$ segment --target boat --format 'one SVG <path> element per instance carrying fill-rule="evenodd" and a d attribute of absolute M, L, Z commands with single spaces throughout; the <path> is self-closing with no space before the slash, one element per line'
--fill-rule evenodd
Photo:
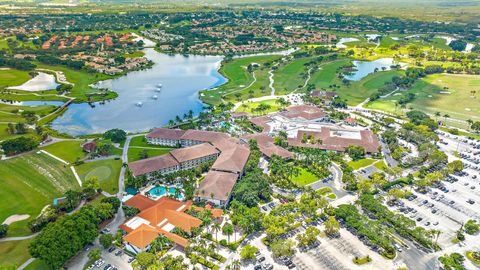
<path fill-rule="evenodd" d="M 164 86 L 161 84 L 157 84 L 158 89 L 159 88 L 162 88 Z"/>
<path fill-rule="evenodd" d="M 143 103 L 139 101 L 140 102 L 138 102 L 134 104 L 138 107 L 142 107 L 143 105 Z"/>
<path fill-rule="evenodd" d="M 157 95 L 153 95 L 152 98 L 153 99 L 155 100 L 159 98 L 158 97 Z"/>
<path fill-rule="evenodd" d="M 155 92 L 160 92 L 161 90 L 161 88 L 157 88 L 156 87 Z"/>

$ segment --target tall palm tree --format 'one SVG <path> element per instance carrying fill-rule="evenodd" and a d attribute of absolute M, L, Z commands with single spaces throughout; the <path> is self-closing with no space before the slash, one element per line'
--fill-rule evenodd
<path fill-rule="evenodd" d="M 212 229 L 215 233 L 217 243 L 218 241 L 218 233 L 221 229 L 221 224 L 217 222 L 214 222 L 212 226 Z"/>
<path fill-rule="evenodd" d="M 435 116 L 437 121 L 438 121 L 438 119 L 441 115 L 441 113 L 437 111 L 437 112 L 434 113 Z"/>
<path fill-rule="evenodd" d="M 240 270 L 241 264 L 239 260 L 234 260 L 232 263 L 233 269 L 236 270 Z"/>
<path fill-rule="evenodd" d="M 445 120 L 445 123 L 444 124 L 446 125 L 447 118 L 450 118 L 450 115 L 448 114 L 444 114 L 444 116 L 443 116 Z"/>

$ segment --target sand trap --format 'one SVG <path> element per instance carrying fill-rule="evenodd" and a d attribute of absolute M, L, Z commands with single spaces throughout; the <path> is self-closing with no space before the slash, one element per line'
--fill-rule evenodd
<path fill-rule="evenodd" d="M 451 92 L 447 91 L 441 91 L 438 93 L 443 94 L 451 94 Z"/>
<path fill-rule="evenodd" d="M 5 220 L 2 224 L 10 225 L 11 224 L 15 222 L 25 220 L 29 218 L 31 216 L 27 214 L 22 214 L 24 215 L 12 215 L 5 219 Z"/>
<path fill-rule="evenodd" d="M 471 111 L 471 109 L 469 108 L 465 108 L 466 111 Z"/>

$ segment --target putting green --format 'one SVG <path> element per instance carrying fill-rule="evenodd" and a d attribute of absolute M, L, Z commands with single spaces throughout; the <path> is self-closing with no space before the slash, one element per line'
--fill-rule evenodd
<path fill-rule="evenodd" d="M 101 181 L 108 179 L 112 174 L 112 171 L 110 167 L 106 166 L 100 166 L 95 168 L 86 174 L 84 180 L 89 179 L 94 176 L 96 177 Z"/>

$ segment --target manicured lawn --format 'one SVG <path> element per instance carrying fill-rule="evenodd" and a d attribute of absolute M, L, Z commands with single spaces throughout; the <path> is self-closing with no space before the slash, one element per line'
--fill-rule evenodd
<path fill-rule="evenodd" d="M 298 176 L 294 177 L 292 181 L 294 183 L 299 186 L 304 186 L 310 184 L 319 180 L 317 176 L 303 168 L 298 167 L 299 171 L 299 172 Z"/>
<path fill-rule="evenodd" d="M 457 123 L 448 119 L 460 119 L 464 120 L 469 119 L 476 121 L 480 121 L 480 77 L 468 75 L 438 74 L 432 74 L 416 82 L 412 88 L 404 92 L 410 92 L 415 94 L 415 99 L 410 103 L 406 107 L 424 111 L 432 115 L 436 112 L 440 112 L 442 116 L 448 114 L 451 118 L 447 118 L 447 123 L 452 125 Z M 367 107 L 400 114 L 403 112 L 400 108 L 395 108 L 395 102 L 399 100 L 402 95 L 392 95 L 384 100 L 380 100 L 370 103 Z M 437 120 L 446 120 L 441 117 Z M 470 91 L 476 91 L 475 95 Z"/>
<path fill-rule="evenodd" d="M 31 257 L 28 252 L 28 246 L 32 239 L 28 239 L 26 240 L 16 241 L 0 242 L 0 270 L 4 267 L 8 270 L 7 266 L 16 266 L 14 269 L 22 264 L 26 261 Z"/>
<path fill-rule="evenodd" d="M 78 184 L 69 168 L 58 161 L 44 154 L 32 153 L 0 162 L 0 183 L 2 188 L 0 188 L 0 210 L 0 221 L 4 220 L 11 215 L 16 214 L 29 214 L 31 218 L 36 217 L 44 206 L 51 203 L 53 199 L 60 196 L 69 189 L 79 189 Z M 19 226 L 14 223 L 10 226 L 15 229 L 9 232 L 9 236 L 22 235 L 27 235 L 31 233 L 26 226 Z M 27 225 L 22 220 L 22 224 Z"/>
<path fill-rule="evenodd" d="M 387 165 L 383 160 L 380 161 L 375 163 L 374 166 L 380 170 L 385 171 L 383 172 L 388 172 L 390 169 Z"/>
<path fill-rule="evenodd" d="M 275 99 L 271 99 L 273 100 L 268 100 L 257 102 L 253 102 L 245 103 L 238 107 L 237 112 L 246 112 L 255 115 L 263 114 L 267 114 L 273 112 L 279 111 L 282 108 L 277 104 Z M 261 104 L 265 104 L 270 106 L 270 109 L 267 110 L 260 113 L 257 111 L 253 111 Z"/>
<path fill-rule="evenodd" d="M 352 167 L 354 170 L 358 170 L 359 169 L 370 165 L 379 160 L 370 159 L 366 158 L 368 159 L 361 159 L 356 161 L 352 161 L 348 162 L 348 165 Z"/>
<path fill-rule="evenodd" d="M 114 194 L 118 192 L 118 181 L 121 168 L 122 164 L 122 160 L 101 160 L 99 161 L 88 162 L 75 167 L 76 170 L 82 182 L 94 176 L 98 178 L 102 189 L 111 194 Z"/>
<path fill-rule="evenodd" d="M 279 65 L 277 70 L 274 73 L 274 86 L 277 94 L 285 94 L 293 91 L 298 88 L 303 86 L 307 78 L 308 68 L 303 65 L 314 58 L 308 57 L 301 58 L 295 59 L 287 63 Z"/>
<path fill-rule="evenodd" d="M 10 86 L 17 86 L 22 84 L 31 79 L 31 77 L 27 71 L 23 71 L 12 69 L 8 69 L 10 70 L 0 70 L 0 90 L 2 90 Z"/>
<path fill-rule="evenodd" d="M 36 259 L 25 268 L 25 270 L 51 270 L 52 268 L 43 261 L 39 259 Z"/>
<path fill-rule="evenodd" d="M 140 155 L 145 149 L 148 157 L 152 157 L 162 155 L 167 153 L 171 151 L 173 148 L 163 147 L 165 148 L 146 148 L 134 147 L 130 147 L 128 150 L 128 161 L 130 162 L 140 160 Z"/>
<path fill-rule="evenodd" d="M 42 148 L 41 149 L 46 151 L 70 163 L 73 163 L 79 159 L 83 158 L 85 156 L 85 152 L 82 150 L 81 145 L 84 142 L 80 140 L 69 140 L 65 141 L 61 141 L 47 146 Z"/>

